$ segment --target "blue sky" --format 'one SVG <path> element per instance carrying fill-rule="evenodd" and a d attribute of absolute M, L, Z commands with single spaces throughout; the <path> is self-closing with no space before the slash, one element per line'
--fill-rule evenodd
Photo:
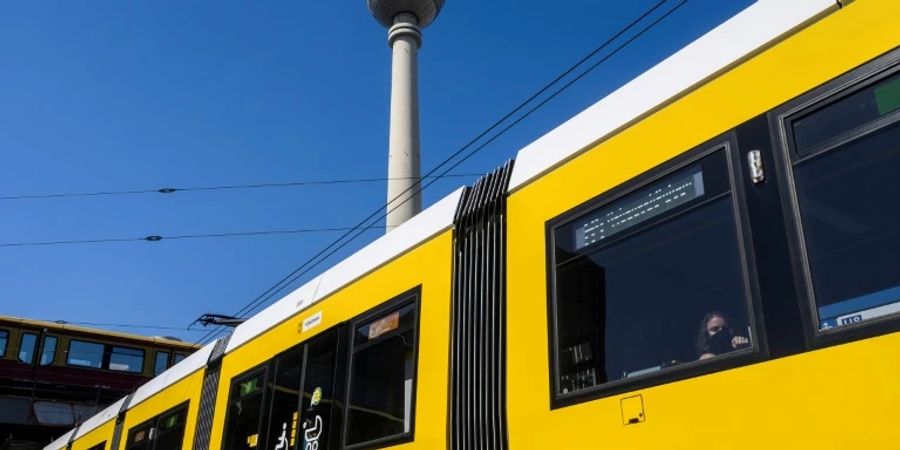
<path fill-rule="evenodd" d="M 51 1 L 4 2 L 0 14 L 0 196 L 379 177 L 386 174 L 390 55 L 385 32 L 369 14 L 363 1 L 94 1 L 88 2 Z M 51 320 L 164 326 L 182 329 L 108 328 L 194 340 L 204 333 L 183 329 L 202 312 L 233 313 L 340 235 L 336 232 L 298 235 L 50 246 L 0 247 L 0 314 Z M 573 0 L 558 3 L 527 0 L 478 1 L 449 0 L 435 23 L 426 29 L 419 59 L 423 172 L 428 170 L 655 3 L 651 0 L 620 2 Z M 385 201 L 384 182 L 360 184 L 147 195 L 0 201 L 0 243 L 353 226 Z M 516 151 L 753 2 L 749 1 L 689 0 L 682 8 L 460 167 L 455 173 L 485 173 L 515 156 Z M 428 205 L 475 177 L 440 180 L 423 194 Z M 311 277 L 382 233 L 373 229 L 299 282 Z M 670 0 L 660 10 L 675 7 L 677 0 Z"/>

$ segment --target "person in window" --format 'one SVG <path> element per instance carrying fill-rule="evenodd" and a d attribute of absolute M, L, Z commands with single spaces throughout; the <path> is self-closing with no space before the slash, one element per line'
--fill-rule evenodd
<path fill-rule="evenodd" d="M 711 311 L 704 316 L 701 322 L 697 337 L 696 346 L 697 353 L 700 360 L 711 358 L 715 356 L 727 353 L 750 346 L 750 342 L 748 338 L 735 334 L 732 323 L 725 314 L 717 311 Z"/>

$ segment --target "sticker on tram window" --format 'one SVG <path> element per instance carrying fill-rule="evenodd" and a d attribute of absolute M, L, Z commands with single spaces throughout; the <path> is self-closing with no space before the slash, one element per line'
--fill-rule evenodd
<path fill-rule="evenodd" d="M 368 336 L 369 340 L 375 339 L 375 338 L 398 328 L 400 321 L 400 311 L 396 311 L 388 315 L 369 324 Z"/>
<path fill-rule="evenodd" d="M 900 286 L 898 286 L 823 306 L 819 308 L 820 330 L 825 330 L 850 325 L 900 312 Z"/>
<path fill-rule="evenodd" d="M 876 106 L 880 115 L 885 115 L 894 111 L 900 108 L 900 78 L 896 78 L 891 81 L 874 89 L 874 94 Z"/>
<path fill-rule="evenodd" d="M 319 404 L 322 398 L 322 391 L 321 387 L 316 387 L 311 397 L 310 405 L 311 407 L 315 406 Z"/>
<path fill-rule="evenodd" d="M 258 441 L 258 434 L 254 434 L 249 436 L 248 436 L 246 441 L 248 446 L 248 447 L 253 448 L 257 447 Z"/>
<path fill-rule="evenodd" d="M 253 378 L 253 379 L 240 383 L 240 395 L 243 396 L 259 391 L 259 378 Z"/>

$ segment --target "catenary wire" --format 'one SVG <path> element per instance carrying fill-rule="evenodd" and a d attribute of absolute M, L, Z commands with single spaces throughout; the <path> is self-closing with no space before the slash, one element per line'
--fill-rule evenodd
<path fill-rule="evenodd" d="M 332 227 L 330 228 L 311 228 L 267 230 L 240 232 L 212 233 L 204 234 L 162 235 L 150 235 L 138 237 L 105 238 L 97 239 L 69 240 L 47 241 L 16 242 L 0 243 L 0 248 L 11 247 L 48 246 L 59 245 L 82 244 L 115 243 L 144 241 L 153 242 L 175 240 L 214 238 L 223 238 L 277 235 L 333 232 L 353 230 L 353 227 Z M 379 228 L 375 226 L 371 228 Z"/>
<path fill-rule="evenodd" d="M 78 325 L 102 327 L 129 328 L 148 329 L 164 330 L 185 331 L 193 332 L 208 331 L 202 329 L 186 327 L 151 325 L 132 324 L 110 323 L 86 322 L 76 322 L 65 321 L 61 322 L 54 322 L 61 325 Z"/>
<path fill-rule="evenodd" d="M 322 180 L 313 180 L 286 182 L 280 182 L 208 186 L 180 187 L 167 187 L 147 189 L 138 189 L 111 191 L 53 193 L 43 194 L 29 194 L 0 196 L 0 201 L 82 197 L 115 196 L 150 194 L 170 194 L 182 192 L 195 192 L 254 189 L 289 187 L 297 187 L 323 185 L 350 184 L 378 182 L 394 180 L 410 179 L 410 177 L 392 178 L 381 177 L 383 178 L 361 178 Z M 482 174 L 446 174 L 442 178 L 455 178 L 479 176 Z"/>
<path fill-rule="evenodd" d="M 233 315 L 238 316 L 252 311 L 273 297 L 279 292 L 358 237 L 370 227 L 366 225 L 385 208 L 379 207 L 376 211 L 365 218 L 353 230 L 349 230 L 341 236 L 280 280 L 250 302 Z M 522 109 L 588 60 L 645 19 L 664 4 L 668 0 L 661 0 L 619 31 L 590 53 L 501 118 L 429 171 L 426 176 L 432 175 Z M 509 130 L 583 77 L 686 4 L 688 0 L 681 0 L 677 5 L 670 9 L 598 61 L 590 66 L 575 78 L 565 84 L 513 122 L 443 172 L 448 173 Z M 392 199 L 387 206 L 401 198 L 411 189 L 415 189 L 419 192 L 431 184 L 433 180 L 422 186 L 414 185 Z M 212 330 L 195 342 L 204 343 L 222 331 L 222 327 Z M 374 220 L 379 220 L 401 204 L 409 200 L 410 196 Z M 351 235 L 345 242 L 341 242 Z"/>

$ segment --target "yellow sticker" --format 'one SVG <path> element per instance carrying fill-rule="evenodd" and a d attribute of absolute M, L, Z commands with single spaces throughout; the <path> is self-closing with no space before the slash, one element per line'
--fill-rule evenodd
<path fill-rule="evenodd" d="M 315 406 L 319 404 L 322 398 L 322 389 L 318 386 L 314 391 L 311 398 L 311 406 Z"/>
<path fill-rule="evenodd" d="M 247 438 L 247 443 L 249 447 L 254 448 L 257 446 L 258 442 L 258 434 L 253 434 Z"/>

